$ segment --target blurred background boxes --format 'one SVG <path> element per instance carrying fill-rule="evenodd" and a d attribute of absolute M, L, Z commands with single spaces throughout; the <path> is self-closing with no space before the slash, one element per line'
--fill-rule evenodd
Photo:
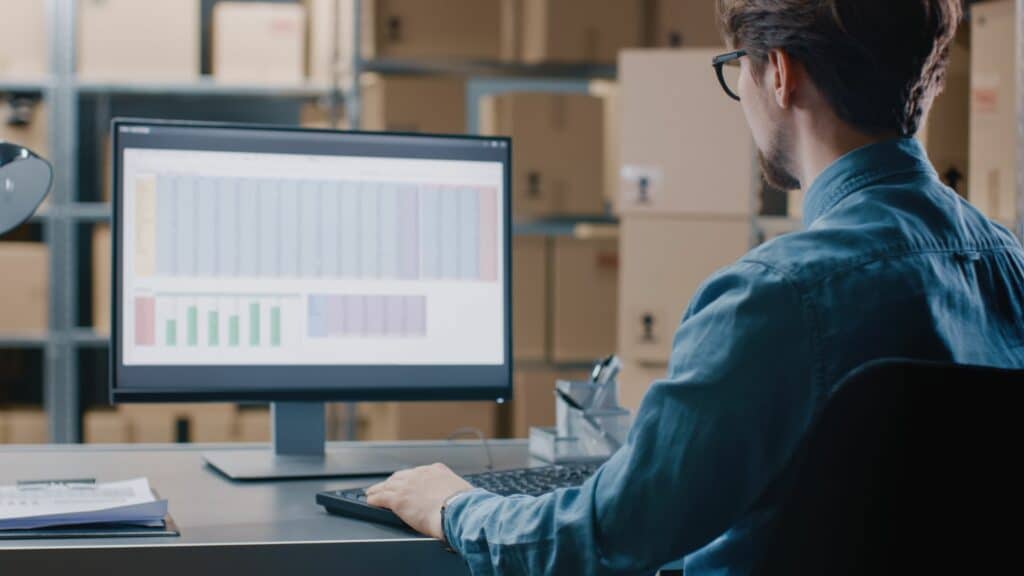
<path fill-rule="evenodd" d="M 649 28 L 652 31 L 647 43 L 651 46 L 680 48 L 678 47 L 724 47 L 725 43 L 720 35 L 715 0 L 653 0 L 653 11 Z"/>
<path fill-rule="evenodd" d="M 665 213 L 747 216 L 752 215 L 752 195 L 755 189 L 754 146 L 740 106 L 724 95 L 710 68 L 711 59 L 720 51 L 714 49 L 684 50 L 629 50 L 621 53 L 619 67 L 621 90 L 620 194 L 616 206 L 619 214 Z"/>
<path fill-rule="evenodd" d="M 44 334 L 48 331 L 49 284 L 49 250 L 46 244 L 34 242 L 0 242 L 0 270 L 5 270 L 2 288 L 0 288 L 0 333 L 21 333 Z"/>
<path fill-rule="evenodd" d="M 46 14 L 46 2 L 39 0 L 3 0 L 0 4 L 3 12 L 0 18 L 0 80 L 37 80 L 46 76 L 49 69 L 49 49 L 47 45 L 48 32 Z"/>
<path fill-rule="evenodd" d="M 623 364 L 618 379 L 619 383 L 620 405 L 631 410 L 635 415 L 641 404 L 644 396 L 654 382 L 665 379 L 667 375 L 667 363 L 649 363 L 626 359 L 622 359 Z"/>
<path fill-rule="evenodd" d="M 49 112 L 46 102 L 41 99 L 20 95 L 12 95 L 5 97 L 0 94 L 0 140 L 14 143 L 23 146 L 44 157 L 49 157 L 49 125 L 48 116 Z"/>
<path fill-rule="evenodd" d="M 90 80 L 175 81 L 193 81 L 200 75 L 200 0 L 81 0 L 76 3 L 78 10 L 78 42 L 77 59 L 79 76 Z"/>
<path fill-rule="evenodd" d="M 109 334 L 111 317 L 111 286 L 112 274 L 111 261 L 112 257 L 111 238 L 109 225 L 101 224 L 93 227 L 92 246 L 92 307 L 93 329 L 100 334 Z"/>
<path fill-rule="evenodd" d="M 464 428 L 479 430 L 486 438 L 494 438 L 498 433 L 497 405 L 492 402 L 403 402 L 382 403 L 358 403 L 358 439 L 380 441 L 403 440 L 445 440 L 458 430 Z M 463 439 L 474 437 L 471 435 L 459 435 Z"/>
<path fill-rule="evenodd" d="M 513 241 L 513 270 L 512 274 L 513 286 L 512 300 L 513 316 L 513 351 L 516 361 L 527 360 L 541 361 L 547 358 L 548 344 L 548 300 L 549 282 L 548 239 L 537 236 L 518 236 Z"/>
<path fill-rule="evenodd" d="M 614 63 L 620 49 L 643 46 L 647 22 L 645 0 L 505 0 L 511 4 L 506 7 L 503 50 L 504 59 L 528 63 Z"/>
<path fill-rule="evenodd" d="M 555 425 L 555 383 L 559 380 L 588 380 L 591 374 L 584 370 L 563 370 L 541 367 L 528 367 L 515 370 L 513 399 L 509 404 L 511 411 L 511 437 L 527 438 L 531 427 L 550 427 Z"/>
<path fill-rule="evenodd" d="M 258 2 L 217 2 L 213 11 L 212 52 L 211 72 L 218 81 L 275 84 L 298 84 L 304 80 L 306 68 L 306 8 L 301 4 Z"/>
<path fill-rule="evenodd" d="M 450 133 L 464 133 L 466 119 L 465 80 L 452 77 L 386 76 L 376 74 L 366 74 L 361 79 L 363 105 L 360 126 L 361 130 L 383 131 Z"/>
<path fill-rule="evenodd" d="M 49 442 L 48 421 L 47 414 L 39 407 L 9 407 L 0 410 L 0 443 L 13 444 L 39 444 Z"/>
<path fill-rule="evenodd" d="M 618 240 L 614 238 L 583 239 L 570 237 L 557 237 L 552 242 L 553 255 L 552 262 L 553 298 L 550 313 L 552 331 L 551 358 L 555 363 L 592 362 L 615 351 L 618 318 L 617 313 L 620 265 Z"/>
<path fill-rule="evenodd" d="M 497 60 L 501 54 L 501 0 L 365 0 L 362 9 L 363 42 L 362 49 L 364 57 L 429 59 L 456 58 L 471 60 Z"/>
<path fill-rule="evenodd" d="M 968 192 L 969 200 L 988 216 L 1009 223 L 1017 218 L 1017 130 L 1020 120 L 1017 116 L 1017 74 L 1019 63 L 1015 61 L 1016 26 L 1014 1 L 1002 0 L 995 2 L 985 2 L 972 7 L 971 33 L 970 156 L 970 170 Z"/>
<path fill-rule="evenodd" d="M 603 99 L 586 94 L 510 93 L 483 98 L 480 107 L 480 125 L 482 134 L 510 136 L 513 140 L 513 211 L 516 218 L 598 214 L 605 214 L 604 187 L 604 130 L 605 110 Z"/>
<path fill-rule="evenodd" d="M 335 77 L 350 73 L 353 53 L 354 0 L 305 0 L 308 16 L 308 77 L 311 82 L 328 83 Z"/>
<path fill-rule="evenodd" d="M 970 73 L 970 55 L 968 44 L 969 29 L 965 26 L 960 31 L 950 49 L 950 59 L 944 89 L 936 98 L 918 134 L 918 138 L 924 146 L 940 178 L 962 196 L 966 197 L 969 178 Z"/>
<path fill-rule="evenodd" d="M 624 358 L 634 361 L 667 363 L 674 334 L 691 299 L 701 284 L 715 271 L 732 263 L 749 249 L 751 228 L 749 220 L 740 218 L 716 219 L 656 215 L 652 216 L 632 216 L 623 220 L 620 233 L 622 264 L 622 275 L 618 349 Z"/>

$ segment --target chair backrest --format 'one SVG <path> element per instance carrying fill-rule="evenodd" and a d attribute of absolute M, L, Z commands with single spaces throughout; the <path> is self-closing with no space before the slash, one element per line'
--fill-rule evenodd
<path fill-rule="evenodd" d="M 761 557 L 755 561 L 755 574 L 921 574 L 926 567 L 948 571 L 963 568 L 975 573 L 983 566 L 1006 569 L 1005 563 L 1024 545 L 1019 539 L 1024 485 L 1024 436 L 1021 432 L 1024 410 L 1024 371 L 898 360 L 883 360 L 864 365 L 845 378 L 811 427 L 770 494 L 776 512 Z"/>

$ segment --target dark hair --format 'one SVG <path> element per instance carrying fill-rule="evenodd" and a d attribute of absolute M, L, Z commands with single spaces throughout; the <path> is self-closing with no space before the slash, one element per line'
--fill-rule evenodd
<path fill-rule="evenodd" d="M 903 136 L 912 136 L 917 132 L 925 112 L 944 84 L 950 44 L 962 15 L 961 0 L 718 0 L 719 19 L 723 32 L 732 45 L 748 51 L 756 68 L 762 70 L 770 50 L 781 49 L 803 64 L 812 80 L 841 119 L 869 135 L 896 131 Z"/>

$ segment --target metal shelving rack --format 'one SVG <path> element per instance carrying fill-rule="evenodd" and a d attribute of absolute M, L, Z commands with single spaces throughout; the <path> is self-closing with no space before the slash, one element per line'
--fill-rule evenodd
<path fill-rule="evenodd" d="M 359 126 L 361 97 L 358 79 L 363 72 L 422 75 L 443 74 L 464 76 L 467 80 L 467 129 L 476 132 L 478 100 L 488 94 L 518 91 L 587 92 L 590 80 L 616 77 L 615 66 L 528 65 L 499 62 L 430 62 L 361 58 L 361 0 L 354 0 L 353 30 L 349 30 L 353 57 L 344 76 L 335 68 L 333 81 L 325 85 L 310 83 L 291 86 L 233 85 L 219 84 L 206 76 L 193 83 L 132 83 L 80 81 L 76 76 L 76 0 L 46 0 L 50 59 L 50 76 L 35 82 L 0 82 L 0 92 L 38 93 L 47 103 L 51 159 L 56 169 L 49 207 L 34 218 L 43 228 L 50 255 L 49 331 L 45 334 L 0 334 L 0 348 L 42 349 L 44 354 L 44 404 L 49 417 L 50 440 L 59 443 L 80 441 L 79 382 L 76 353 L 82 349 L 109 347 L 108 338 L 78 324 L 78 266 L 75 235 L 77 225 L 110 221 L 110 204 L 78 202 L 78 175 L 79 97 L 84 94 L 103 97 L 115 95 L 248 96 L 300 99 L 324 98 L 335 121 L 342 106 L 350 125 Z M 516 223 L 515 234 L 554 236 L 604 234 L 618 222 L 612 216 L 577 219 L 567 218 Z M 1018 65 L 1018 210 L 1017 233 L 1024 239 L 1024 67 Z M 1024 62 L 1024 0 L 1017 0 L 1017 62 Z M 754 218 L 753 228 L 780 230 L 795 223 L 782 217 Z M 340 54 L 341 29 L 335 39 L 335 52 Z M 574 363 L 567 370 L 590 367 Z"/>

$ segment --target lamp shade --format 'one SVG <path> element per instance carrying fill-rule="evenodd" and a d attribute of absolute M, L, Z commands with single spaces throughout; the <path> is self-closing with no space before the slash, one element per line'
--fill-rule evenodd
<path fill-rule="evenodd" d="M 33 215 L 50 190 L 53 178 L 53 170 L 49 162 L 23 147 L 12 143 L 0 141 L 0 236 L 20 225 Z"/>

